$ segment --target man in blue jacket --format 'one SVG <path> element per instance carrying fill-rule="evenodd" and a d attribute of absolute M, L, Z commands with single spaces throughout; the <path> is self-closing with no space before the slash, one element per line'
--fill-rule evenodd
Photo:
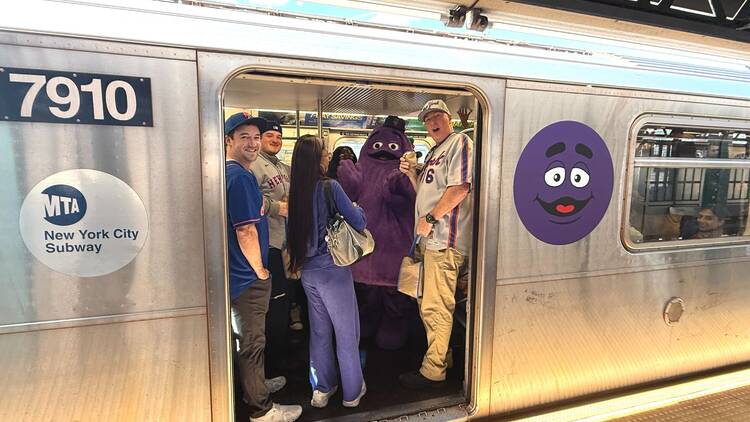
<path fill-rule="evenodd" d="M 240 333 L 239 365 L 243 390 L 250 409 L 250 420 L 254 422 L 292 422 L 301 415 L 302 407 L 297 405 L 283 406 L 271 401 L 264 368 L 265 324 L 271 289 L 271 276 L 267 268 L 269 243 L 269 228 L 263 205 L 263 196 L 255 178 L 249 170 L 253 162 L 257 159 L 260 148 L 260 134 L 264 130 L 265 120 L 251 117 L 246 113 L 237 113 L 227 119 L 225 126 L 227 209 L 227 228 L 229 277 L 232 312 Z"/>

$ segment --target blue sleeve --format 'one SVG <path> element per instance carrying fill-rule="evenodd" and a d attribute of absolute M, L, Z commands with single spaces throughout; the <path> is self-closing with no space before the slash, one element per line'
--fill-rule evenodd
<path fill-rule="evenodd" d="M 254 224 L 260 221 L 261 217 L 262 195 L 258 187 L 257 182 L 252 174 L 248 173 L 236 176 L 227 187 L 227 206 L 229 222 L 234 229 L 249 224 Z"/>
<path fill-rule="evenodd" d="M 330 182 L 334 199 L 339 212 L 352 227 L 359 231 L 363 230 L 366 226 L 366 218 L 364 210 L 354 205 L 344 191 L 340 184 L 334 180 L 331 180 Z"/>

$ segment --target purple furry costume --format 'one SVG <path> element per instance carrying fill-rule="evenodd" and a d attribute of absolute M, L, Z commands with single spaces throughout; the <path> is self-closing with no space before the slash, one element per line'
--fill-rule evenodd
<path fill-rule="evenodd" d="M 401 348 L 408 338 L 411 314 L 417 311 L 410 298 L 400 293 L 396 289 L 400 264 L 403 257 L 407 255 L 413 239 L 415 192 L 407 176 L 399 171 L 399 158 L 407 151 L 413 151 L 413 146 L 404 133 L 405 121 L 390 115 L 383 125 L 373 130 L 361 150 L 358 163 L 354 164 L 349 160 L 342 160 L 338 169 L 338 179 L 349 197 L 365 210 L 368 221 L 367 227 L 375 238 L 375 251 L 352 266 L 354 280 L 360 284 L 360 312 L 362 337 L 367 338 L 374 334 L 377 345 L 382 348 L 391 350 Z"/>

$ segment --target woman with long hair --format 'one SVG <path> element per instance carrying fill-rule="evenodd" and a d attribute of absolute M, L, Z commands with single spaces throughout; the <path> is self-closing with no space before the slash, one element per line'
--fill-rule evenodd
<path fill-rule="evenodd" d="M 332 158 L 329 164 L 327 172 L 327 177 L 334 179 L 338 179 L 337 171 L 341 160 L 351 160 L 355 165 L 357 162 L 357 158 L 352 148 L 347 146 L 340 146 L 333 150 Z"/>
<path fill-rule="evenodd" d="M 294 147 L 291 172 L 287 242 L 290 258 L 290 270 L 295 271 L 301 270 L 301 280 L 308 299 L 308 309 L 310 324 L 310 380 L 313 390 L 311 405 L 315 407 L 325 407 L 329 399 L 337 390 L 336 357 L 341 373 L 344 407 L 356 407 L 366 391 L 359 358 L 359 317 L 351 270 L 347 267 L 335 266 L 325 241 L 327 221 L 333 216 L 325 196 L 325 185 L 329 186 L 333 200 L 339 212 L 354 229 L 363 230 L 367 224 L 364 211 L 353 204 L 336 181 L 325 176 L 331 156 L 321 141 L 313 135 L 306 135 L 299 138 Z M 333 348 L 334 334 L 336 347 L 335 355 Z"/>

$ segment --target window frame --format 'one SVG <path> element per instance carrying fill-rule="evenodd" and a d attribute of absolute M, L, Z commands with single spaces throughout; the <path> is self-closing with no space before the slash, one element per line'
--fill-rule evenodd
<path fill-rule="evenodd" d="M 729 247 L 746 246 L 750 241 L 750 235 L 743 235 L 704 239 L 669 240 L 665 241 L 637 243 L 631 240 L 629 231 L 633 194 L 633 186 L 636 170 L 640 168 L 672 168 L 728 169 L 750 169 L 750 159 L 727 159 L 636 157 L 636 153 L 638 134 L 644 126 L 653 125 L 665 125 L 701 129 L 717 129 L 721 130 L 732 129 L 750 131 L 750 120 L 738 118 L 681 114 L 643 113 L 635 118 L 628 133 L 627 164 L 624 182 L 623 210 L 620 231 L 621 242 L 625 249 L 632 253 L 638 253 L 668 251 L 693 250 L 703 248 L 709 248 L 713 249 Z M 746 231 L 748 222 L 746 219 Z"/>

